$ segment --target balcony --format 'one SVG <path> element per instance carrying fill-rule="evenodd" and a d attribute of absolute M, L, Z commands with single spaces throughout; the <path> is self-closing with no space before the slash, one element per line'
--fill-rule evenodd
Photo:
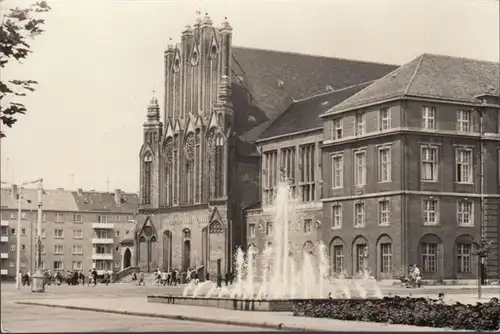
<path fill-rule="evenodd" d="M 115 241 L 111 238 L 93 238 L 92 240 L 92 244 L 113 244 L 114 242 Z"/>
<path fill-rule="evenodd" d="M 8 275 L 8 269 L 1 269 L 0 272 L 1 275 Z"/>
<path fill-rule="evenodd" d="M 96 253 L 92 254 L 92 260 L 113 260 L 113 254 L 111 253 Z"/>
<path fill-rule="evenodd" d="M 8 242 L 9 238 L 8 236 L 1 236 L 0 238 L 0 242 Z"/>
<path fill-rule="evenodd" d="M 3 259 L 8 259 L 8 253 L 3 253 L 3 251 L 0 255 L 0 258 Z"/>
<path fill-rule="evenodd" d="M 7 220 L 1 220 L 1 224 L 0 226 L 4 227 L 8 227 L 9 225 L 9 221 Z"/>
<path fill-rule="evenodd" d="M 92 223 L 92 228 L 95 229 L 114 229 L 114 224 L 112 223 Z"/>

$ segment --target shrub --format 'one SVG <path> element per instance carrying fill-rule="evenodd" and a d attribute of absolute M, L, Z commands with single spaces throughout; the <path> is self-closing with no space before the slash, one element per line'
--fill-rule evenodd
<path fill-rule="evenodd" d="M 460 303 L 449 305 L 440 303 L 436 300 L 424 298 L 401 297 L 396 296 L 379 299 L 327 299 L 293 300 L 294 316 L 300 316 L 344 320 L 374 322 L 443 328 L 452 328 L 458 330 L 493 331 L 499 329 L 500 315 L 500 304 L 495 297 L 490 302 L 465 305 Z"/>

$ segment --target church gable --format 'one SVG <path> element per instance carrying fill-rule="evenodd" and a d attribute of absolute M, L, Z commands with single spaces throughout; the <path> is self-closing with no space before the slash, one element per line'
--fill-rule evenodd
<path fill-rule="evenodd" d="M 174 133 L 172 125 L 170 119 L 167 119 L 166 123 L 165 134 L 164 140 L 165 140 L 170 137 L 173 137 Z"/>
<path fill-rule="evenodd" d="M 140 153 L 139 152 L 140 157 L 143 157 L 147 155 L 147 153 L 152 154 L 150 155 L 155 156 L 155 151 L 152 146 L 148 143 L 144 143 L 141 148 Z"/>
<path fill-rule="evenodd" d="M 139 240 L 142 241 L 150 240 L 153 242 L 157 240 L 157 232 L 152 221 L 150 217 L 148 215 L 145 220 L 139 233 Z"/>
<path fill-rule="evenodd" d="M 216 206 L 213 210 L 212 214 L 209 220 L 209 227 L 211 227 L 212 223 L 217 222 L 218 222 L 223 226 L 225 225 L 218 209 Z"/>
<path fill-rule="evenodd" d="M 179 120 L 180 119 L 176 119 L 174 122 L 173 132 L 176 134 L 180 132 L 182 128 L 181 124 Z"/>
<path fill-rule="evenodd" d="M 184 132 L 186 135 L 190 133 L 194 133 L 197 121 L 196 120 L 197 117 L 195 116 L 191 113 L 189 113 L 189 116 L 187 120 L 186 125 Z"/>
<path fill-rule="evenodd" d="M 199 62 L 200 52 L 199 47 L 199 43 L 196 37 L 194 43 L 191 53 L 190 58 L 190 62 L 192 66 L 197 66 Z"/>

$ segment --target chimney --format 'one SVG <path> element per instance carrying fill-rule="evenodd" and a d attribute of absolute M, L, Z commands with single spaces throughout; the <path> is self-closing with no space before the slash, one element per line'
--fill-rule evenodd
<path fill-rule="evenodd" d="M 18 193 L 18 189 L 16 184 L 15 186 L 14 183 L 11 187 L 11 195 L 13 200 L 17 200 Z"/>
<path fill-rule="evenodd" d="M 116 204 L 119 205 L 121 204 L 122 197 L 121 196 L 121 190 L 119 189 L 115 189 L 115 196 L 114 196 Z"/>
<path fill-rule="evenodd" d="M 78 188 L 77 190 L 77 194 L 80 196 L 84 195 L 83 194 L 83 189 L 82 188 Z"/>

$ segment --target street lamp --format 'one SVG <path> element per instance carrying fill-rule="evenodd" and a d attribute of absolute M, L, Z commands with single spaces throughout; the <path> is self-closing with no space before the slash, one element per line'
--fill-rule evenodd
<path fill-rule="evenodd" d="M 37 234 L 36 257 L 36 271 L 33 276 L 32 285 L 32 292 L 44 293 L 44 276 L 42 270 L 42 262 L 41 258 L 42 248 L 42 242 L 41 240 L 42 236 L 41 232 L 42 226 L 43 204 L 43 179 L 38 180 L 37 199 L 38 212 L 37 219 Z"/>

